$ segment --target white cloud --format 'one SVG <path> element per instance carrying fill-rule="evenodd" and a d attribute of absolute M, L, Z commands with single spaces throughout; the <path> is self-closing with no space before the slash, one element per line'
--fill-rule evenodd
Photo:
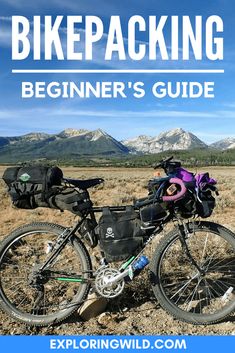
<path fill-rule="evenodd" d="M 228 138 L 226 137 L 231 136 L 231 132 L 230 134 L 222 133 L 213 133 L 202 131 L 200 131 L 194 130 L 194 134 L 197 136 L 200 136 L 200 138 L 206 138 L 207 140 L 211 140 L 211 139 L 215 140 L 219 140 L 224 138 Z"/>
<path fill-rule="evenodd" d="M 228 102 L 227 104 L 226 101 L 223 105 L 224 107 L 231 108 L 235 108 L 235 103 L 234 102 L 230 103 Z"/>
<path fill-rule="evenodd" d="M 22 4 L 28 11 L 37 10 L 38 13 L 43 12 L 44 8 L 48 8 L 48 3 L 52 9 L 58 13 L 65 10 L 72 12 L 76 14 L 89 13 L 97 15 L 107 16 L 115 13 L 122 14 L 124 17 L 130 11 L 135 12 L 136 8 L 136 4 L 135 1 L 131 0 L 128 1 L 128 5 L 127 4 L 119 5 L 115 2 L 109 2 L 106 0 L 99 0 L 99 2 L 95 1 L 79 0 L 80 1 L 72 0 L 42 0 L 38 1 L 26 0 L 21 1 L 19 0 L 1 0 L 1 5 L 6 5 L 11 7 L 15 9 L 22 9 Z M 126 7 L 128 6 L 128 11 L 127 11 Z"/>
<path fill-rule="evenodd" d="M 1 0 L 2 4 L 3 4 L 16 8 L 18 8 L 22 6 L 23 5 L 19 3 L 21 2 L 14 0 Z M 27 0 L 24 2 L 27 3 Z"/>
<path fill-rule="evenodd" d="M 75 116 L 80 117 L 87 117 L 122 118 L 152 118 L 156 117 L 163 118 L 209 118 L 218 119 L 229 118 L 235 119 L 235 111 L 215 111 L 207 112 L 173 110 L 148 110 L 142 111 L 120 110 L 84 110 L 77 107 L 73 109 L 68 108 L 64 108 L 60 106 L 60 109 L 51 107 L 52 108 L 42 108 L 20 109 L 16 109 L 0 110 L 0 119 L 11 117 L 43 116 L 44 117 L 59 117 L 61 116 L 66 117 L 71 117 Z"/>
<path fill-rule="evenodd" d="M 0 20 L 3 21 L 11 22 L 12 21 L 12 17 L 8 16 L 0 16 Z"/>
<path fill-rule="evenodd" d="M 168 130 L 177 127 L 181 127 L 188 131 L 190 131 L 203 140 L 209 143 L 234 135 L 232 128 L 234 124 L 231 120 L 228 124 L 228 119 L 235 119 L 235 111 L 226 111 L 223 116 L 221 111 L 201 112 L 194 111 L 190 112 L 177 110 L 146 110 L 142 111 L 124 110 L 120 111 L 110 110 L 94 110 L 96 109 L 85 110 L 82 105 L 71 108 L 70 106 L 74 101 L 66 108 L 60 100 L 59 103 L 49 107 L 44 107 L 25 109 L 0 109 L 0 136 L 12 136 L 24 134 L 33 131 L 38 131 L 51 133 L 55 133 L 69 127 L 76 128 L 85 128 L 91 130 L 102 128 L 113 136 L 118 139 L 127 139 L 141 134 L 150 135 L 157 135 L 159 132 Z"/>

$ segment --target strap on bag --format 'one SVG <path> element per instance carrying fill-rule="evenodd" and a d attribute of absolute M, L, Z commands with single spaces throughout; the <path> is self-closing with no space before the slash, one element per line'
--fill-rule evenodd
<path fill-rule="evenodd" d="M 112 212 L 110 208 L 108 207 L 104 207 L 102 211 L 102 215 L 104 218 L 106 223 L 107 222 L 113 222 L 115 217 L 113 216 L 117 216 L 119 221 L 127 221 L 131 220 L 136 219 L 137 216 L 134 210 L 133 206 L 126 206 L 126 210 L 119 213 L 117 212 Z"/>
<path fill-rule="evenodd" d="M 49 168 L 47 168 L 47 169 L 43 176 L 43 182 L 42 186 L 41 201 L 43 202 L 47 202 L 46 200 L 48 197 L 48 184 L 47 182 L 48 178 L 48 174 Z"/>
<path fill-rule="evenodd" d="M 127 221 L 136 219 L 137 217 L 136 212 L 135 214 L 133 206 L 129 205 L 130 206 L 126 206 L 126 211 L 121 214 L 120 219 L 122 221 Z"/>
<path fill-rule="evenodd" d="M 103 223 L 105 219 L 105 222 L 113 222 L 113 213 L 112 215 L 111 211 L 109 207 L 105 207 L 102 209 Z"/>

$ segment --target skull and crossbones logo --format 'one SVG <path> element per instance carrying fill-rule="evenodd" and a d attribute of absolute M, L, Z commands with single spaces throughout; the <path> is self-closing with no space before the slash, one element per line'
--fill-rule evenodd
<path fill-rule="evenodd" d="M 108 227 L 106 231 L 106 238 L 110 238 L 108 237 L 114 238 L 114 233 L 112 228 L 110 227 Z"/>

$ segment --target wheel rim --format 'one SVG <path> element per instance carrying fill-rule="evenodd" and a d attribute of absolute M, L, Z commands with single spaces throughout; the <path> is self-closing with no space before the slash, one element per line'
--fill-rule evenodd
<path fill-rule="evenodd" d="M 84 290 L 84 284 L 79 283 L 59 281 L 51 279 L 42 281 L 41 288 L 36 288 L 30 284 L 30 276 L 32 276 L 32 269 L 39 264 L 42 264 L 49 255 L 50 249 L 52 247 L 59 235 L 52 231 L 40 230 L 38 231 L 30 231 L 14 239 L 5 250 L 1 257 L 0 264 L 0 271 L 1 275 L 0 282 L 0 289 L 1 295 L 11 308 L 20 315 L 28 315 L 41 318 L 53 316 L 59 313 L 63 314 L 68 309 L 72 309 L 77 303 L 77 299 Z M 82 274 L 86 269 L 83 268 L 82 262 L 77 251 L 71 245 L 67 244 L 50 268 L 55 273 L 60 272 Z"/>
<path fill-rule="evenodd" d="M 212 232 L 199 230 L 191 233 L 186 241 L 191 254 L 199 266 L 204 270 L 205 274 L 203 275 L 191 264 L 183 248 L 178 236 L 174 238 L 166 248 L 163 253 L 160 260 L 158 272 L 158 277 L 161 283 L 161 290 L 169 303 L 182 311 L 199 317 L 211 315 L 217 315 L 225 310 L 229 310 L 229 308 L 234 307 L 235 295 L 235 248 L 226 239 Z"/>

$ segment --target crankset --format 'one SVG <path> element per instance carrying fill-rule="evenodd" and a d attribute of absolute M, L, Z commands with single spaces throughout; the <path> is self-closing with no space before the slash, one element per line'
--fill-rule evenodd
<path fill-rule="evenodd" d="M 106 298 L 113 298 L 119 296 L 122 292 L 124 288 L 125 283 L 124 280 L 125 275 L 126 277 L 126 272 L 120 272 L 119 270 L 112 268 L 108 266 L 102 266 L 101 268 L 97 270 L 95 280 L 95 288 L 98 294 Z"/>

